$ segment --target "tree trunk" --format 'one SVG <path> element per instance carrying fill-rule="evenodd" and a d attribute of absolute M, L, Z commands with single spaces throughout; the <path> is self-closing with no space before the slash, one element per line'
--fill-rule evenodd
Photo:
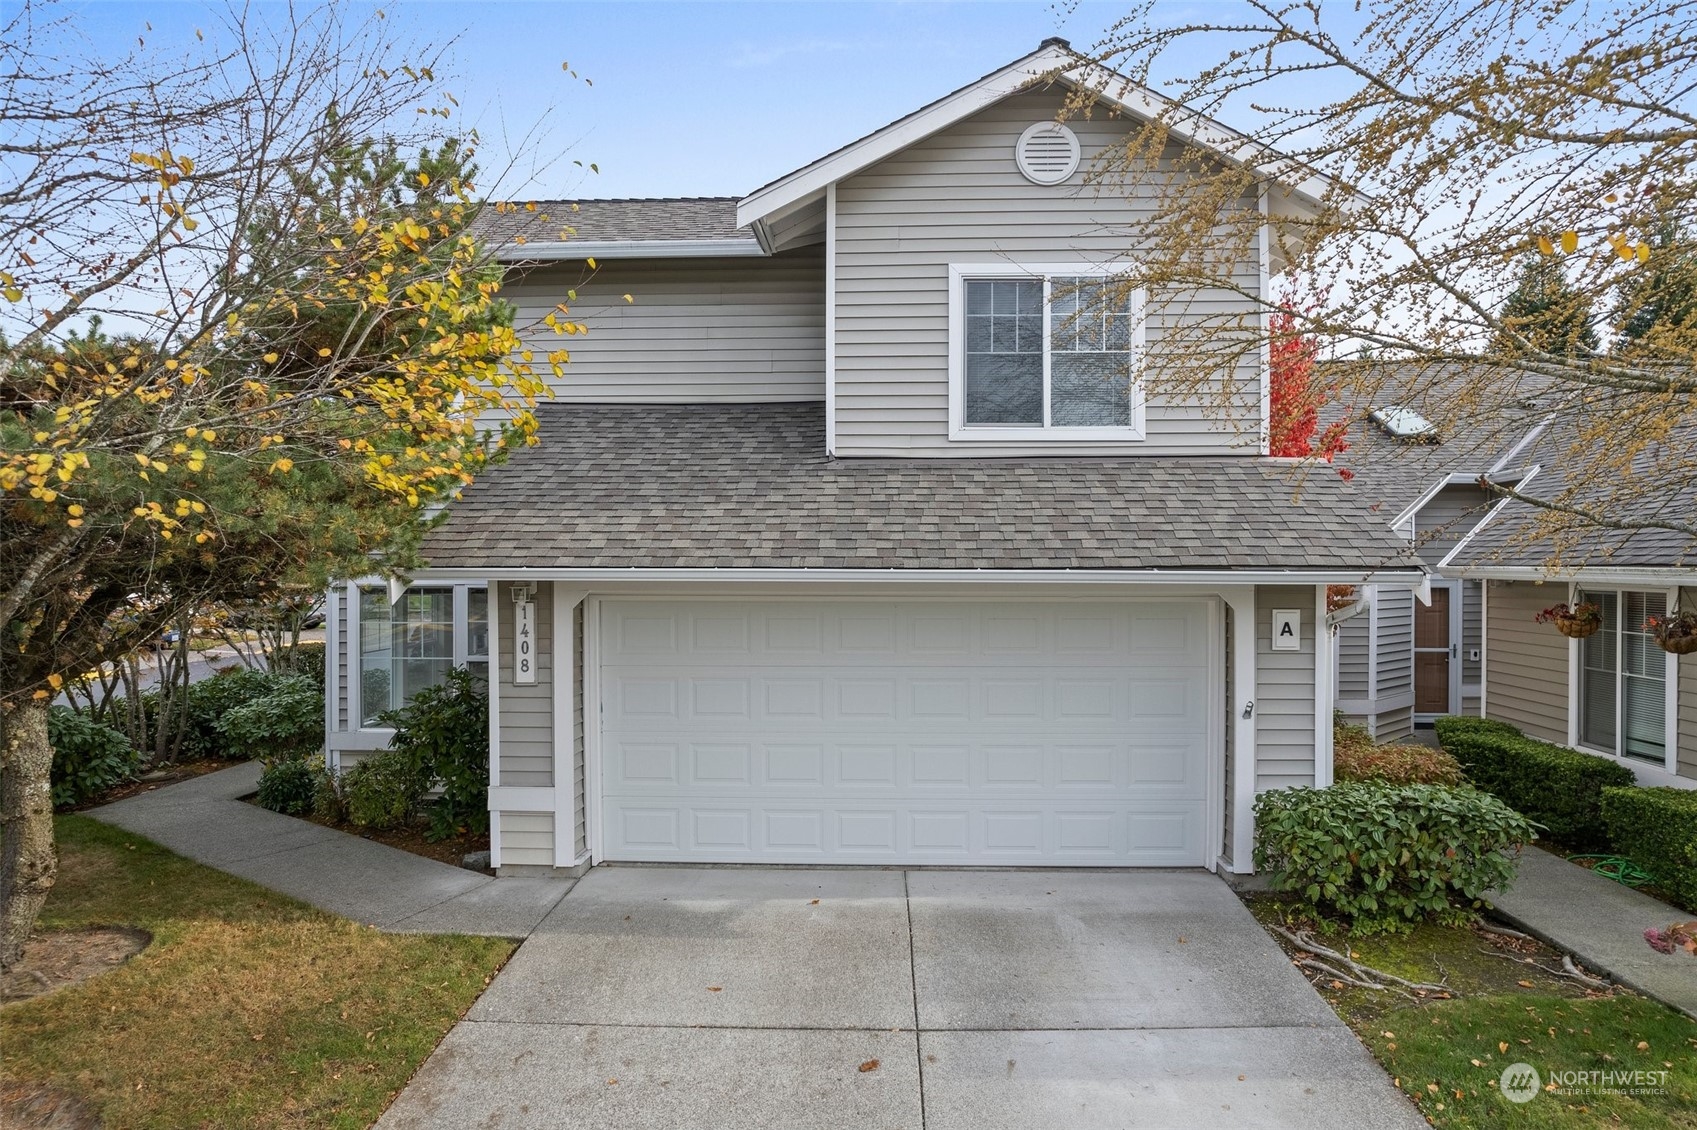
<path fill-rule="evenodd" d="M 9 970 L 19 959 L 25 942 L 54 883 L 57 869 L 51 799 L 51 769 L 53 752 L 47 732 L 48 702 L 40 701 L 0 709 L 0 971 Z"/>

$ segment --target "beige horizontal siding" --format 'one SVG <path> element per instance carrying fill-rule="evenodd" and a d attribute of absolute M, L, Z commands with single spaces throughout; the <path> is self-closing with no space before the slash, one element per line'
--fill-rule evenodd
<path fill-rule="evenodd" d="M 500 584 L 490 596 L 499 620 L 499 783 L 503 786 L 553 786 L 552 647 L 551 585 L 540 585 L 536 597 L 537 660 L 536 683 L 530 686 L 513 683 L 514 651 L 514 609 L 510 584 Z"/>
<path fill-rule="evenodd" d="M 820 401 L 824 395 L 824 272 L 822 248 L 816 247 L 763 259 L 602 262 L 593 273 L 580 263 L 538 267 L 509 281 L 500 296 L 516 306 L 516 319 L 539 373 L 547 374 L 547 353 L 564 347 L 571 355 L 562 378 L 548 377 L 556 399 L 565 402 L 642 402 L 659 403 Z M 562 301 L 570 307 L 569 318 L 587 325 L 586 335 L 560 336 L 537 323 Z"/>
<path fill-rule="evenodd" d="M 554 817 L 552 813 L 503 812 L 500 817 L 500 863 L 501 867 L 524 866 L 539 866 L 552 867 L 554 863 Z"/>
<path fill-rule="evenodd" d="M 1313 784 L 1315 764 L 1315 701 L 1316 591 L 1310 586 L 1259 586 L 1256 591 L 1257 688 L 1255 697 L 1256 741 L 1256 791 Z M 1272 651 L 1272 612 L 1276 609 L 1298 609 L 1301 613 L 1301 651 Z"/>
<path fill-rule="evenodd" d="M 1378 588 L 1375 615 L 1377 658 L 1377 684 L 1375 691 L 1378 698 L 1392 698 L 1413 693 L 1413 623 L 1415 595 L 1408 589 Z"/>
<path fill-rule="evenodd" d="M 1457 484 L 1443 487 L 1415 516 L 1415 547 L 1425 561 L 1436 565 L 1482 518 L 1494 499 L 1482 489 L 1474 485 Z"/>
<path fill-rule="evenodd" d="M 1552 626 L 1533 622 L 1536 612 L 1566 599 L 1566 585 L 1490 581 L 1486 598 L 1486 706 L 1490 717 L 1514 724 L 1533 737 L 1565 744 L 1568 737 L 1568 641 Z"/>
<path fill-rule="evenodd" d="M 1081 171 L 1062 186 L 1032 185 L 1016 169 L 1012 150 L 1021 131 L 1033 122 L 1053 119 L 1061 107 L 1059 93 L 1034 92 L 1013 96 L 839 184 L 836 199 L 836 390 L 837 452 L 844 456 L 921 455 L 970 457 L 1056 454 L 1056 447 L 1039 441 L 950 443 L 947 435 L 948 268 L 951 263 L 1058 262 L 1105 265 L 1124 260 L 1133 222 L 1150 214 L 1151 204 L 1084 183 L 1097 154 L 1124 141 L 1127 125 L 1104 117 L 1071 122 L 1085 152 Z M 1151 395 L 1146 411 L 1146 440 L 1139 442 L 1068 443 L 1067 450 L 1105 454 L 1256 453 L 1259 445 L 1260 364 L 1252 351 L 1223 364 L 1201 403 Z M 1238 325 L 1252 313 L 1253 305 L 1224 289 L 1151 296 L 1145 333 L 1150 354 L 1186 350 L 1186 330 L 1202 318 Z M 1233 267 L 1232 284 L 1253 291 L 1259 284 L 1258 264 L 1248 260 Z"/>

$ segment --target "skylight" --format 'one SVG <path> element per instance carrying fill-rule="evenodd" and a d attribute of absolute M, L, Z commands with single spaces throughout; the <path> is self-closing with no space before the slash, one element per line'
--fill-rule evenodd
<path fill-rule="evenodd" d="M 1392 437 L 1403 440 L 1435 443 L 1441 440 L 1435 425 L 1414 410 L 1396 404 L 1372 410 L 1370 417 L 1382 430 Z"/>

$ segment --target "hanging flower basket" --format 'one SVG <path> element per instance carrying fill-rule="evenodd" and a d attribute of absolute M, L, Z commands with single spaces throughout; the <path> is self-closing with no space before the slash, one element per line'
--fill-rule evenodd
<path fill-rule="evenodd" d="M 1570 607 L 1566 604 L 1555 605 L 1536 614 L 1535 621 L 1541 623 L 1554 623 L 1558 631 L 1569 638 L 1582 639 L 1594 634 L 1602 627 L 1603 619 L 1601 610 L 1597 605 L 1587 602 L 1581 602 Z"/>
<path fill-rule="evenodd" d="M 1697 613 L 1675 611 L 1664 617 L 1651 617 L 1645 621 L 1644 627 L 1664 650 L 1677 655 L 1683 655 L 1697 652 Z"/>

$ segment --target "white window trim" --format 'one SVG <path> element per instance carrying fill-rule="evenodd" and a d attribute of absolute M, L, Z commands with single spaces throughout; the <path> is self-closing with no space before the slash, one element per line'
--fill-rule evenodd
<path fill-rule="evenodd" d="M 1617 761 L 1627 766 L 1655 770 L 1657 764 L 1644 758 L 1628 756 L 1623 752 L 1612 752 L 1588 746 L 1580 742 L 1581 682 L 1581 639 L 1568 639 L 1568 745 L 1576 750 Z M 1666 664 L 1664 671 L 1664 761 L 1659 770 L 1678 777 L 1679 695 L 1679 656 L 1671 652 L 1664 652 Z M 1621 586 L 1571 583 L 1567 600 L 1570 605 L 1578 599 L 1580 592 L 1608 592 L 1617 595 L 1617 609 L 1624 608 L 1624 595 L 1628 592 L 1665 592 L 1666 606 L 1670 611 L 1677 605 L 1680 593 L 1678 587 L 1663 589 L 1659 586 Z M 1623 699 L 1618 684 L 1622 678 L 1619 653 L 1617 648 L 1616 733 L 1620 734 L 1621 724 L 1619 716 Z"/>
<path fill-rule="evenodd" d="M 986 263 L 950 263 L 949 272 L 948 330 L 949 334 L 949 439 L 958 442 L 1113 442 L 1145 440 L 1145 389 L 1140 374 L 1130 384 L 1130 426 L 1070 427 L 1039 426 L 969 425 L 965 422 L 965 282 L 969 279 L 1022 277 L 1027 278 L 1062 276 L 1107 279 L 1119 273 L 1111 267 L 1085 263 L 1031 263 L 1001 261 Z M 1145 350 L 1146 291 L 1135 288 L 1127 297 L 1132 331 L 1129 355 L 1133 372 L 1139 374 Z M 1043 317 L 1044 334 L 1043 395 L 1045 420 L 1050 411 L 1050 319 L 1046 290 Z"/>
<path fill-rule="evenodd" d="M 349 722 L 347 733 L 389 736 L 395 732 L 391 728 L 363 724 L 363 669 L 361 608 L 360 589 L 383 586 L 383 580 L 363 579 L 347 583 L 345 591 L 349 658 L 347 670 L 342 681 L 346 684 Z M 490 625 L 489 650 L 494 651 L 494 609 L 492 585 L 454 581 L 439 582 L 422 581 L 408 586 L 402 595 L 415 589 L 432 589 L 449 588 L 452 592 L 451 667 L 465 667 L 472 661 L 488 663 L 493 680 L 494 667 L 492 655 L 470 655 L 467 649 L 469 638 L 469 592 L 473 589 L 487 589 L 491 594 L 488 606 Z"/>

